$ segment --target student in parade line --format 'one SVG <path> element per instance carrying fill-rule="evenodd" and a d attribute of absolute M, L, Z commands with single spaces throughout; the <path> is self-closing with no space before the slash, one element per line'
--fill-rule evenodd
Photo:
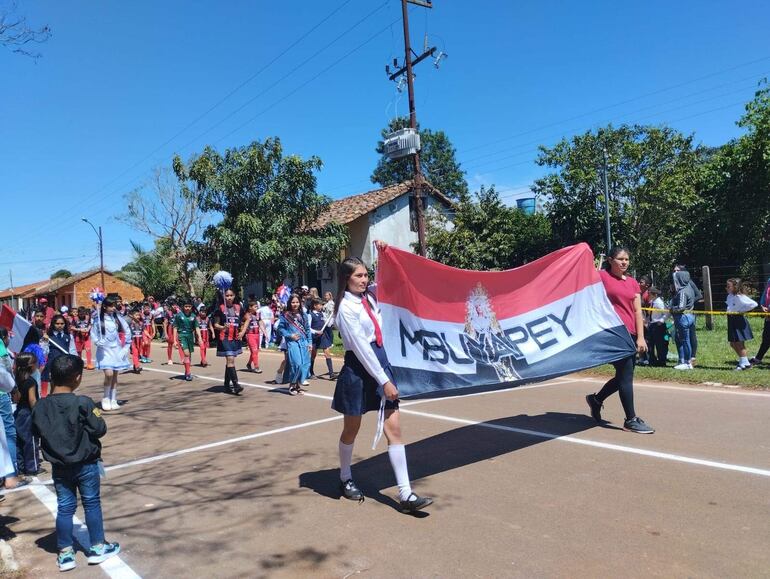
<path fill-rule="evenodd" d="M 332 331 L 330 326 L 331 320 L 327 319 L 323 310 L 324 304 L 320 298 L 313 298 L 312 305 L 310 326 L 312 337 L 312 346 L 310 368 L 311 377 L 315 377 L 314 363 L 319 350 L 323 351 L 325 358 L 329 378 L 334 379 L 333 363 L 331 355 L 331 347 L 333 343 L 332 335 Z"/>
<path fill-rule="evenodd" d="M 604 268 L 600 272 L 600 277 L 610 302 L 636 344 L 638 354 L 644 354 L 648 349 L 643 335 L 644 327 L 641 306 L 640 286 L 633 277 L 626 275 L 630 261 L 630 253 L 627 248 L 615 246 L 610 251 Z M 611 394 L 618 393 L 625 413 L 624 430 L 642 434 L 652 434 L 655 430 L 636 414 L 634 406 L 633 377 L 636 360 L 636 352 L 626 358 L 612 363 L 615 369 L 615 376 L 606 383 L 598 393 L 586 395 L 586 399 L 593 417 L 598 423 L 602 423 L 601 411 L 604 402 Z"/>
<path fill-rule="evenodd" d="M 344 365 L 338 376 L 331 409 L 343 414 L 343 428 L 339 442 L 341 492 L 346 499 L 363 501 L 364 495 L 352 478 L 351 463 L 354 443 L 360 428 L 362 415 L 370 411 L 384 411 L 383 430 L 388 442 L 388 454 L 399 489 L 400 509 L 402 513 L 414 513 L 432 504 L 432 499 L 419 496 L 412 491 L 401 430 L 398 392 L 382 342 L 382 319 L 376 300 L 369 290 L 369 277 L 364 263 L 357 257 L 348 257 L 340 264 L 338 272 L 339 288 L 336 300 L 335 321 L 342 338 L 345 351 Z M 388 245 L 376 240 L 376 247 L 382 252 Z"/>
<path fill-rule="evenodd" d="M 193 308 L 192 299 L 188 298 L 183 300 L 182 305 L 182 310 L 176 314 L 173 320 L 174 333 L 176 338 L 177 344 L 180 351 L 185 371 L 184 378 L 187 382 L 193 379 L 191 373 L 191 357 L 194 350 L 194 346 L 196 335 L 200 340 L 200 336 L 197 332 L 197 320 Z"/>
<path fill-rule="evenodd" d="M 104 395 L 101 402 L 102 409 L 106 411 L 119 409 L 119 403 L 117 397 L 118 376 L 120 371 L 129 368 L 128 356 L 131 344 L 121 345 L 120 334 L 130 335 L 130 329 L 124 318 L 117 314 L 114 301 L 106 299 L 102 302 L 99 312 L 92 322 L 91 338 L 96 347 L 96 367 L 104 372 Z"/>
<path fill-rule="evenodd" d="M 53 307 L 48 306 L 48 299 L 44 297 L 38 300 L 39 310 L 43 312 L 44 318 L 44 324 L 47 328 L 49 326 L 52 319 L 56 312 Z"/>
<path fill-rule="evenodd" d="M 76 355 L 76 351 L 74 341 L 65 318 L 60 314 L 55 314 L 52 319 L 47 333 L 49 350 L 46 359 L 45 367 L 41 373 L 41 397 L 47 396 L 50 379 L 49 369 L 51 364 L 55 358 L 66 353 L 67 354 Z"/>
<path fill-rule="evenodd" d="M 654 286 L 650 286 L 647 291 L 650 299 L 650 306 L 653 310 L 649 316 L 649 321 L 647 328 L 649 337 L 648 342 L 648 358 L 651 366 L 666 367 L 668 352 L 668 340 L 666 322 L 670 314 L 666 309 L 665 304 L 660 296 L 660 290 Z"/>
<path fill-rule="evenodd" d="M 198 312 L 196 321 L 197 333 L 199 338 L 200 358 L 200 367 L 207 367 L 207 351 L 210 345 L 210 320 L 205 307 L 198 309 Z"/>
<path fill-rule="evenodd" d="M 82 358 L 82 354 L 85 349 L 86 355 L 86 369 L 91 370 L 95 369 L 92 363 L 92 347 L 90 338 L 91 326 L 90 316 L 88 310 L 84 307 L 79 307 L 71 328 L 75 341 L 76 355 Z"/>
<path fill-rule="evenodd" d="M 134 372 L 138 374 L 142 372 L 141 363 L 143 359 L 142 353 L 144 346 L 144 324 L 142 318 L 142 312 L 138 309 L 131 312 L 130 319 L 128 323 L 130 330 L 130 334 L 131 338 L 130 343 L 133 367 Z"/>
<path fill-rule="evenodd" d="M 58 551 L 57 564 L 62 572 L 76 567 L 73 531 L 73 519 L 77 506 L 77 493 L 79 490 L 91 546 L 86 552 L 88 564 L 99 564 L 120 552 L 120 544 L 105 542 L 100 493 L 100 479 L 101 439 L 106 433 L 107 427 L 99 409 L 89 397 L 76 395 L 74 391 L 78 388 L 82 379 L 83 361 L 78 356 L 59 356 L 53 363 L 51 369 L 53 388 L 52 395 L 36 404 L 32 415 L 33 433 L 41 438 L 43 455 L 52 465 L 52 476 L 57 498 L 56 534 Z M 109 301 L 111 312 L 107 316 L 115 316 L 114 303 Z M 117 343 L 117 328 L 114 338 Z"/>
<path fill-rule="evenodd" d="M 37 359 L 33 353 L 21 353 L 16 357 L 14 377 L 18 391 L 17 407 L 14 416 L 17 446 L 17 456 L 22 458 L 18 462 L 18 471 L 29 476 L 35 476 L 48 472 L 40 466 L 39 442 L 32 432 L 32 412 L 39 399 L 38 386 L 33 374 L 37 369 Z"/>
<path fill-rule="evenodd" d="M 176 342 L 176 337 L 173 322 L 177 312 L 180 311 L 176 305 L 175 301 L 169 300 L 164 309 L 164 320 L 163 324 L 164 332 L 167 344 L 167 365 L 173 365 L 172 355 L 174 346 Z"/>
<path fill-rule="evenodd" d="M 155 299 L 151 297 L 148 299 L 152 305 L 151 313 L 155 329 L 155 336 L 161 341 L 165 339 L 164 329 L 165 325 L 165 309 L 162 304 L 152 301 Z"/>
<path fill-rule="evenodd" d="M 751 288 L 739 278 L 729 278 L 726 283 L 727 296 L 726 300 L 728 329 L 728 342 L 739 357 L 738 363 L 735 370 L 740 371 L 752 368 L 747 355 L 745 342 L 753 339 L 753 334 L 747 318 L 743 314 L 756 308 L 758 304 L 745 293 Z"/>
<path fill-rule="evenodd" d="M 152 341 L 156 334 L 156 330 L 153 318 L 150 304 L 145 302 L 142 306 L 141 317 L 143 327 L 142 344 L 142 349 L 140 357 L 140 361 L 143 363 L 152 363 L 151 352 Z"/>
<path fill-rule="evenodd" d="M 770 348 L 770 316 L 764 316 L 764 322 L 761 343 L 756 355 L 749 361 L 753 365 L 760 365 L 765 355 Z M 770 306 L 770 279 L 769 277 L 761 294 L 759 304 L 763 313 L 768 313 Z"/>
<path fill-rule="evenodd" d="M 235 357 L 242 353 L 241 343 L 238 337 L 241 324 L 241 306 L 236 300 L 236 295 L 232 289 L 227 289 L 224 293 L 224 302 L 220 293 L 218 297 L 219 305 L 212 315 L 213 328 L 219 333 L 219 339 L 217 347 L 217 357 L 226 357 L 226 363 L 224 379 L 224 385 L 226 390 L 233 394 L 238 394 L 243 391 L 243 387 L 239 385 L 237 372 L 235 365 Z"/>
<path fill-rule="evenodd" d="M 679 358 L 679 362 L 673 369 L 684 371 L 693 369 L 692 361 L 693 357 L 692 343 L 695 332 L 695 318 L 693 312 L 696 295 L 690 281 L 690 274 L 685 270 L 677 270 L 672 274 L 675 292 L 671 302 L 670 309 L 673 316 Z"/>
<path fill-rule="evenodd" d="M 302 301 L 300 295 L 294 293 L 289 299 L 286 309 L 279 319 L 278 332 L 285 342 L 288 364 L 289 394 L 295 396 L 307 390 L 303 386 L 307 384 L 310 365 L 311 333 L 307 317 L 302 310 Z"/>
<path fill-rule="evenodd" d="M 262 306 L 259 309 L 259 322 L 262 339 L 260 345 L 270 349 L 271 345 L 273 323 L 275 319 L 274 311 L 270 304 L 269 300 L 265 299 Z"/>
<path fill-rule="evenodd" d="M 242 341 L 245 335 L 250 355 L 246 367 L 248 372 L 262 373 L 259 364 L 260 331 L 259 303 L 255 298 L 248 301 L 248 308 L 245 314 L 239 335 L 239 339 Z"/>

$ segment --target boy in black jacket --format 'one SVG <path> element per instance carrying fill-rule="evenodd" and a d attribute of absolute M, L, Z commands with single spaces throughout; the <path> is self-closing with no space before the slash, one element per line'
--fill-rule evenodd
<path fill-rule="evenodd" d="M 73 518 L 77 505 L 77 489 L 81 495 L 91 546 L 87 553 L 88 564 L 98 564 L 120 552 L 119 544 L 105 542 L 100 497 L 100 482 L 99 465 L 101 446 L 99 439 L 106 434 L 107 427 L 100 410 L 89 397 L 74 394 L 82 379 L 83 363 L 81 358 L 71 355 L 61 355 L 53 361 L 50 371 L 53 388 L 51 395 L 40 400 L 35 406 L 32 414 L 33 432 L 40 437 L 43 455 L 52 465 L 52 475 L 57 495 L 58 509 L 56 521 L 57 543 L 59 550 L 57 564 L 62 572 L 76 567 L 73 545 Z"/>

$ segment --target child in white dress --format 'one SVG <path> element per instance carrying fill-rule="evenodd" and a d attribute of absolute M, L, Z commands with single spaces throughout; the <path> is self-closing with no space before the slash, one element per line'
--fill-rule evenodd
<path fill-rule="evenodd" d="M 119 404 L 117 398 L 117 384 L 119 372 L 130 367 L 128 355 L 130 350 L 130 338 L 124 346 L 121 342 L 119 333 L 123 332 L 125 336 L 130 336 L 131 332 L 128 324 L 122 316 L 116 312 L 115 302 L 105 298 L 98 313 L 94 318 L 91 330 L 91 339 L 96 348 L 96 367 L 104 372 L 104 396 L 101 402 L 102 409 L 106 411 L 119 409 Z"/>

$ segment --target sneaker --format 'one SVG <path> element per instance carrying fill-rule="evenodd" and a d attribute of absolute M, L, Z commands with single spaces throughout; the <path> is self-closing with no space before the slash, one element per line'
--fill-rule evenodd
<path fill-rule="evenodd" d="M 251 363 L 250 362 L 246 364 L 246 369 L 248 372 L 252 372 L 253 370 Z"/>
<path fill-rule="evenodd" d="M 297 396 L 300 392 L 300 391 L 299 387 L 294 385 L 290 385 L 288 392 L 290 396 Z"/>
<path fill-rule="evenodd" d="M 240 384 L 236 382 L 231 384 L 230 389 L 231 393 L 236 394 L 236 395 L 241 393 L 244 389 Z"/>
<path fill-rule="evenodd" d="M 103 543 L 103 544 L 92 547 L 87 551 L 87 560 L 89 565 L 99 564 L 116 555 L 120 552 L 120 547 L 118 543 Z"/>
<path fill-rule="evenodd" d="M 415 513 L 420 510 L 432 504 L 433 500 L 426 497 L 421 497 L 413 493 L 412 492 L 406 501 L 400 501 L 400 509 L 402 513 L 409 514 Z"/>
<path fill-rule="evenodd" d="M 101 404 L 102 410 L 107 411 L 112 410 L 111 400 L 108 398 L 104 398 L 101 400 Z"/>
<path fill-rule="evenodd" d="M 172 360 L 168 360 L 166 364 L 170 366 L 174 364 Z"/>
<path fill-rule="evenodd" d="M 749 361 L 752 366 L 762 364 L 762 360 L 755 357 L 752 357 Z"/>
<path fill-rule="evenodd" d="M 71 547 L 59 552 L 57 558 L 57 564 L 60 571 L 64 572 L 76 568 L 75 551 Z"/>
<path fill-rule="evenodd" d="M 134 373 L 139 374 L 141 373 L 142 369 L 140 366 L 135 366 L 133 369 Z"/>
<path fill-rule="evenodd" d="M 111 400 L 111 410 L 119 410 L 120 406 L 118 400 Z"/>
<path fill-rule="evenodd" d="M 750 364 L 741 365 L 740 363 L 733 369 L 736 371 L 740 371 L 747 370 L 752 368 L 752 365 Z"/>
<path fill-rule="evenodd" d="M 87 371 L 88 370 L 94 370 L 95 368 L 96 367 L 92 364 L 90 364 L 86 366 Z"/>
<path fill-rule="evenodd" d="M 255 373 L 260 374 L 264 372 L 259 368 L 261 367 L 257 367 L 254 371 Z"/>
<path fill-rule="evenodd" d="M 693 368 L 692 364 L 686 363 L 680 363 L 672 367 L 676 370 L 692 370 Z"/>
<path fill-rule="evenodd" d="M 348 479 L 340 484 L 342 496 L 347 499 L 352 500 L 356 500 L 360 502 L 364 501 L 364 496 L 361 490 L 360 490 L 352 479 Z"/>
<path fill-rule="evenodd" d="M 637 416 L 630 420 L 624 420 L 624 430 L 631 432 L 643 434 L 651 434 L 655 432 L 655 430 L 641 419 L 641 418 Z"/>
<path fill-rule="evenodd" d="M 301 384 L 304 386 L 309 386 L 310 384 L 311 383 L 307 380 L 304 380 Z"/>
<path fill-rule="evenodd" d="M 184 376 L 185 381 L 192 381 L 193 379 L 192 375 L 188 374 Z"/>
<path fill-rule="evenodd" d="M 598 401 L 595 394 L 590 394 L 585 397 L 586 401 L 589 406 L 591 415 L 597 423 L 602 423 L 601 411 L 603 407 L 602 403 Z"/>

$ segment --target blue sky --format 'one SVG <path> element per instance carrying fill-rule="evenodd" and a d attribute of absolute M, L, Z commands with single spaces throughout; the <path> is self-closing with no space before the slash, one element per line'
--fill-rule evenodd
<path fill-rule="evenodd" d="M 182 0 L 115 2 L 20 0 L 18 10 L 34 24 L 49 24 L 54 33 L 37 61 L 0 49 L 0 197 L 6 212 L 3 256 L 0 260 L 0 287 L 8 287 L 10 270 L 16 286 L 45 278 L 62 266 L 78 272 L 98 265 L 96 235 L 80 219 L 83 215 L 105 228 L 105 266 L 117 269 L 130 258 L 130 238 L 150 247 L 150 240 L 115 220 L 122 212 L 124 194 L 148 181 L 154 167 L 167 165 L 175 152 L 186 158 L 210 144 L 222 149 L 277 135 L 288 153 L 320 156 L 325 166 L 318 176 L 319 191 L 336 198 L 367 190 L 379 132 L 393 114 L 407 112 L 407 100 L 385 76 L 384 65 L 403 54 L 398 0 L 260 1 L 210 2 Z M 535 2 L 434 0 L 434 9 L 411 9 L 412 42 L 419 51 L 427 32 L 429 42 L 450 55 L 437 71 L 428 60 L 416 69 L 417 113 L 423 127 L 445 130 L 456 147 L 471 187 L 494 183 L 511 203 L 542 172 L 534 163 L 536 146 L 612 122 L 667 123 L 713 146 L 740 134 L 735 124 L 760 79 L 770 73 L 770 49 L 766 42 L 770 5 L 762 1 L 594 2 L 543 1 Z M 295 41 L 329 17 L 302 41 Z"/>

